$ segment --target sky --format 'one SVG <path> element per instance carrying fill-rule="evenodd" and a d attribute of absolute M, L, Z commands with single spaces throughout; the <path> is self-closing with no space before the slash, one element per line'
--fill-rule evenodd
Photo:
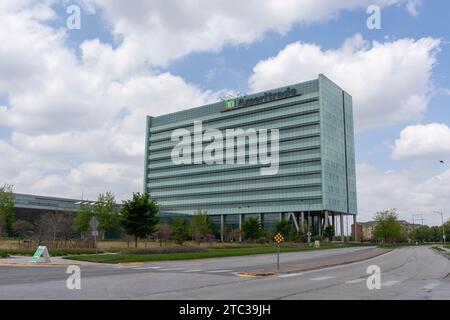
<path fill-rule="evenodd" d="M 95 199 L 100 192 L 112 191 L 118 200 L 127 199 L 134 192 L 142 191 L 144 167 L 145 116 L 164 114 L 217 101 L 229 94 L 249 93 L 314 79 L 322 72 L 353 96 L 356 150 L 359 221 L 371 220 L 376 211 L 397 208 L 400 218 L 410 221 L 423 217 L 425 225 L 440 225 L 439 210 L 450 218 L 450 23 L 448 18 L 450 2 L 446 0 L 252 0 L 243 1 L 193 0 L 133 1 L 111 0 L 7 0 L 0 2 L 0 184 L 13 184 L 15 192 L 66 197 Z M 380 9 L 380 28 L 368 28 L 367 21 L 374 13 L 367 8 L 374 5 Z"/>

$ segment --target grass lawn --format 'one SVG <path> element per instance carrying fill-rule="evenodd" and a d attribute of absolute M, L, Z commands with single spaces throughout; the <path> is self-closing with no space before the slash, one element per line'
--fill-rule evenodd
<path fill-rule="evenodd" d="M 259 254 L 276 253 L 278 248 L 263 246 L 265 247 L 223 248 L 213 248 L 209 249 L 205 252 L 168 253 L 162 254 L 126 254 L 122 253 L 116 254 L 69 256 L 64 258 L 74 260 L 103 263 L 120 263 L 143 262 L 159 261 L 182 260 L 202 259 L 222 257 L 252 255 Z M 282 247 L 280 252 L 291 252 L 343 248 L 355 246 L 351 244 L 322 244 L 320 248 L 317 249 L 313 247 Z"/>

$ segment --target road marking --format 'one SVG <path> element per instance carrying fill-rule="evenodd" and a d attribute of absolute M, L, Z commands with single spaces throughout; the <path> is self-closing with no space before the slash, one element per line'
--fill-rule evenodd
<path fill-rule="evenodd" d="M 292 273 L 288 274 L 284 274 L 277 276 L 280 278 L 285 278 L 297 276 L 303 275 L 305 273 Z"/>
<path fill-rule="evenodd" d="M 195 270 L 190 270 L 182 271 L 186 273 L 195 272 L 200 272 L 205 270 L 201 269 L 193 269 Z"/>
<path fill-rule="evenodd" d="M 211 273 L 222 273 L 227 272 L 231 272 L 234 270 L 214 270 L 210 271 L 206 271 L 206 272 Z"/>
<path fill-rule="evenodd" d="M 143 267 L 133 268 L 136 270 L 140 270 L 155 269 L 159 269 L 162 267 L 151 266 L 153 267 Z"/>
<path fill-rule="evenodd" d="M 329 279 L 336 278 L 333 276 L 322 276 L 324 277 L 312 278 L 308 280 L 315 281 L 321 281 Z"/>
<path fill-rule="evenodd" d="M 433 283 L 429 284 L 421 289 L 425 290 L 432 290 L 440 284 L 437 283 Z"/>
<path fill-rule="evenodd" d="M 392 281 L 387 281 L 381 284 L 382 288 L 384 286 L 391 286 L 396 284 L 400 282 L 401 281 L 390 280 Z"/>
<path fill-rule="evenodd" d="M 164 269 L 156 269 L 159 271 L 172 271 L 183 270 L 183 268 L 168 268 Z"/>
<path fill-rule="evenodd" d="M 354 284 L 365 281 L 367 279 L 353 279 L 355 280 L 346 281 L 346 284 Z"/>

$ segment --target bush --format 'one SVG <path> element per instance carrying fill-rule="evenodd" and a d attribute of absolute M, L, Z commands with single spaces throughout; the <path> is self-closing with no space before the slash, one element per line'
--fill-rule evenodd
<path fill-rule="evenodd" d="M 154 248 L 142 249 L 137 249 L 129 250 L 121 252 L 123 254 L 149 255 L 152 254 L 161 254 L 180 253 L 184 253 L 189 252 L 187 253 L 195 252 L 193 253 L 200 252 L 206 252 L 208 251 L 204 248 L 198 247 L 158 247 Z"/>
<path fill-rule="evenodd" d="M 1 252 L 0 250 L 0 258 L 7 258 L 10 256 L 5 252 Z"/>

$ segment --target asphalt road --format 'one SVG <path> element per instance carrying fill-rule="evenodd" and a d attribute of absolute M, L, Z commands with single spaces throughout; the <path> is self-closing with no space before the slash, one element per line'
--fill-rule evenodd
<path fill-rule="evenodd" d="M 82 265 L 81 270 L 81 290 L 70 290 L 65 286 L 68 275 L 65 268 L 0 267 L 0 299 L 193 299 L 197 300 L 208 299 L 379 299 L 450 299 L 450 260 L 425 247 L 411 247 L 398 249 L 368 260 L 334 267 L 262 278 L 250 278 L 238 277 L 235 273 L 270 267 L 275 263 L 276 255 L 262 255 L 201 260 L 148 263 L 142 266 Z M 318 251 L 287 253 L 281 255 L 281 264 L 313 262 L 354 255 L 372 249 L 368 248 L 348 248 Z M 369 290 L 366 285 L 367 269 L 371 265 L 378 265 L 381 270 L 381 289 Z"/>

